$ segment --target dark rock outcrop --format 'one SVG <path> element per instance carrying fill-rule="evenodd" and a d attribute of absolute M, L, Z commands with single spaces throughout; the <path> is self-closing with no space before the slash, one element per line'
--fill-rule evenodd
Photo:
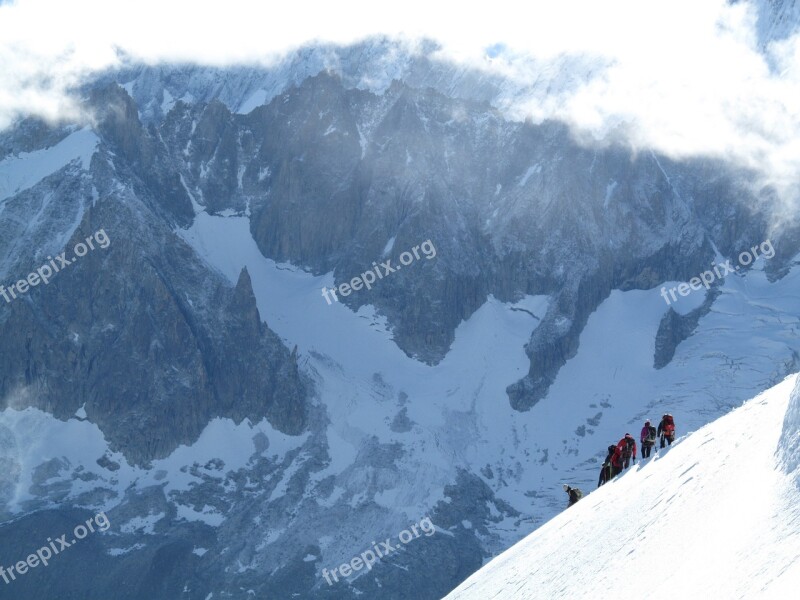
<path fill-rule="evenodd" d="M 656 338 L 654 357 L 654 368 L 661 369 L 670 363 L 679 344 L 688 338 L 696 329 L 701 318 L 709 313 L 714 302 L 720 293 L 718 287 L 714 286 L 708 292 L 702 305 L 684 315 L 677 313 L 673 308 L 669 309 L 660 322 Z"/>

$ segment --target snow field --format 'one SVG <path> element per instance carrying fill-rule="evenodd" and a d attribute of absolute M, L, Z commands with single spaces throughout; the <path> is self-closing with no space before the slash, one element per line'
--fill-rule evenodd
<path fill-rule="evenodd" d="M 725 416 L 686 437 L 592 493 L 485 566 L 446 597 L 450 600 L 593 598 L 645 597 L 650 598 L 794 598 L 800 581 L 800 489 L 775 458 L 789 399 L 798 376 L 791 377 Z M 800 386 L 793 392 L 800 396 Z"/>

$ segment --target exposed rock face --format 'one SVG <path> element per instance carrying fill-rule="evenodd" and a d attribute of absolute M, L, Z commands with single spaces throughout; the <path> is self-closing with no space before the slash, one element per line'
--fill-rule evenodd
<path fill-rule="evenodd" d="M 57 275 L 56 279 L 8 305 L 0 318 L 0 353 L 4 366 L 0 379 L 0 396 L 24 388 L 31 403 L 61 418 L 69 418 L 84 404 L 88 418 L 102 428 L 108 439 L 130 459 L 139 463 L 167 455 L 180 444 L 193 442 L 212 417 L 220 416 L 257 421 L 267 415 L 278 430 L 295 435 L 303 429 L 307 391 L 291 353 L 260 319 L 247 272 L 242 273 L 235 288 L 206 268 L 170 226 L 190 218 L 191 204 L 173 169 L 164 148 L 142 128 L 125 92 L 118 88 L 98 93 L 94 99 L 105 107 L 106 118 L 97 125 L 105 141 L 88 174 L 71 165 L 11 201 L 0 223 L 13 236 L 17 226 L 12 212 L 30 210 L 46 201 L 48 207 L 67 207 L 62 223 L 79 218 L 77 227 L 65 239 L 68 250 L 102 228 L 110 241 L 107 248 L 96 248 Z M 47 262 L 44 256 L 30 256 L 17 246 L 20 261 L 6 271 L 20 277 Z M 52 238 L 60 220 L 48 224 Z"/>
<path fill-rule="evenodd" d="M 194 215 L 190 199 L 180 180 L 180 174 L 168 158 L 167 149 L 159 142 L 157 133 L 153 128 L 148 132 L 144 130 L 139 120 L 135 104 L 122 88 L 114 85 L 94 89 L 89 100 L 97 122 L 97 129 L 112 151 L 116 152 L 119 159 L 113 166 L 132 177 L 137 188 L 146 190 L 145 196 L 155 196 L 154 207 L 172 224 L 186 226 L 191 223 Z"/>
<path fill-rule="evenodd" d="M 223 528 L 212 528 L 199 523 L 176 522 L 175 508 L 164 499 L 159 488 L 129 496 L 124 504 L 106 514 L 111 526 L 107 532 L 95 532 L 57 557 L 42 573 L 13 582 L 14 598 L 51 598 L 56 589 L 67 590 L 84 598 L 101 600 L 111 597 L 130 600 L 185 597 L 204 600 L 211 591 L 224 591 L 232 598 L 290 596 L 294 593 L 313 600 L 329 600 L 346 597 L 419 598 L 437 600 L 482 565 L 484 551 L 474 535 L 477 530 L 487 541 L 493 538 L 487 526 L 518 515 L 476 477 L 462 472 L 455 483 L 445 489 L 445 498 L 427 516 L 438 531 L 429 535 L 421 533 L 404 545 L 398 541 L 398 534 L 414 523 L 404 522 L 379 530 L 395 549 L 386 560 L 376 563 L 367 577 L 320 584 L 320 570 L 339 566 L 325 564 L 320 547 L 313 541 L 314 526 L 303 525 L 282 552 L 263 548 L 261 519 L 273 530 L 279 527 L 302 496 L 302 488 L 289 489 L 287 498 L 273 508 L 274 516 L 247 502 L 238 503 Z M 75 526 L 93 517 L 91 512 L 78 509 L 43 510 L 0 528 L 4 559 L 28 556 L 31 540 L 44 540 L 54 532 L 71 532 Z M 215 478 L 208 478 L 208 485 L 196 491 L 197 502 L 220 502 L 221 487 Z M 345 513 L 310 516 L 307 521 L 320 525 L 335 515 L 343 528 L 354 523 Z M 245 494 L 246 476 L 226 480 L 226 487 L 238 489 L 227 497 L 236 500 Z M 158 515 L 153 525 L 132 525 L 140 514 Z M 262 459 L 254 472 L 268 478 L 272 469 Z M 220 561 L 248 568 L 220 569 Z M 376 506 L 371 518 L 386 516 Z M 81 578 L 74 577 L 74 571 L 84 573 Z M 368 540 L 363 550 L 373 547 Z M 308 508 L 304 501 L 298 508 Z"/>
<path fill-rule="evenodd" d="M 53 146 L 68 135 L 68 131 L 50 126 L 45 122 L 35 118 L 28 118 L 18 123 L 17 127 L 2 133 L 0 147 L 0 158 L 30 152 L 45 147 Z"/>
<path fill-rule="evenodd" d="M 179 102 L 167 118 L 165 138 L 170 139 L 175 163 L 188 156 L 186 179 L 211 211 L 251 209 L 253 235 L 266 256 L 303 265 L 318 273 L 334 270 L 337 282 L 346 282 L 381 259 L 388 241 L 394 239 L 389 259 L 429 238 L 437 249 L 436 259 L 391 275 L 373 291 L 355 293 L 344 301 L 353 306 L 372 302 L 391 319 L 398 344 L 409 354 L 433 363 L 441 359 L 451 344 L 455 327 L 477 309 L 491 293 L 507 300 L 528 292 L 554 295 L 551 310 L 529 346 L 532 363 L 530 376 L 508 390 L 514 406 L 524 409 L 542 397 L 563 362 L 575 353 L 577 337 L 590 314 L 612 289 L 648 288 L 665 279 L 687 277 L 714 254 L 707 237 L 710 228 L 718 245 L 727 248 L 763 235 L 765 226 L 728 198 L 745 195 L 720 168 L 710 164 L 678 165 L 649 153 L 633 159 L 622 150 L 594 151 L 577 147 L 564 127 L 550 122 L 539 126 L 507 122 L 484 105 L 451 99 L 394 82 L 382 96 L 345 88 L 337 77 L 324 73 L 311 78 L 247 115 L 233 115 L 219 102 L 193 109 Z"/>
<path fill-rule="evenodd" d="M 390 258 L 396 266 L 398 255 L 429 239 L 437 250 L 434 260 L 420 260 L 382 280 L 372 291 L 360 290 L 341 300 L 353 307 L 372 303 L 390 319 L 397 343 L 408 354 L 430 363 L 439 362 L 451 345 L 456 326 L 483 304 L 490 293 L 506 301 L 527 294 L 549 294 L 554 300 L 526 349 L 532 364 L 528 376 L 508 388 L 511 405 L 524 411 L 545 396 L 558 371 L 577 352 L 579 336 L 590 314 L 613 289 L 645 289 L 665 280 L 690 278 L 714 257 L 712 243 L 726 253 L 765 239 L 768 221 L 751 212 L 756 200 L 723 166 L 707 161 L 676 163 L 648 152 L 635 157 L 618 148 L 592 150 L 578 146 L 562 124 L 509 123 L 485 104 L 445 97 L 430 89 L 419 91 L 395 80 L 381 95 L 346 87 L 339 76 L 321 72 L 245 115 L 234 114 L 220 101 L 190 106 L 179 101 L 156 129 L 167 150 L 140 151 L 133 163 L 152 164 L 152 158 L 174 167 L 195 199 L 212 213 L 229 209 L 250 214 L 253 235 L 265 256 L 302 265 L 317 274 L 333 270 L 338 285 Z M 171 174 L 148 179 L 154 188 L 173 190 L 161 199 L 163 212 L 179 224 L 185 217 L 187 201 Z M 782 244 L 785 259 L 798 244 L 796 234 Z M 118 132 L 113 138 L 125 149 L 127 139 L 143 134 Z M 127 99 L 126 122 L 137 122 Z"/>

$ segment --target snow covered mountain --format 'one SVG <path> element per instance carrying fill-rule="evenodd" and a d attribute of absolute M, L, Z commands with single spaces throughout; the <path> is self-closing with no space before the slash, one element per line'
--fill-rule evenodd
<path fill-rule="evenodd" d="M 589 495 L 475 573 L 446 598 L 452 600 L 594 598 L 630 597 L 644 594 L 650 598 L 789 598 L 795 596 L 800 576 L 800 475 L 798 468 L 798 440 L 800 436 L 800 380 L 792 376 L 723 417 L 678 440 L 677 444 L 638 464 L 618 478 Z"/>
<path fill-rule="evenodd" d="M 489 104 L 500 110 L 508 109 L 519 99 L 544 99 L 576 89 L 596 69 L 605 63 L 594 58 L 563 56 L 545 64 L 530 63 L 529 67 L 536 76 L 526 81 L 513 81 L 496 70 L 484 70 L 453 62 L 440 55 L 441 45 L 429 40 L 413 42 L 380 37 L 346 46 L 318 44 L 298 49 L 266 68 L 261 66 L 218 68 L 200 65 L 143 65 L 133 62 L 127 67 L 100 78 L 101 82 L 116 82 L 123 86 L 137 104 L 142 120 L 148 123 L 160 121 L 179 101 L 190 104 L 220 101 L 234 114 L 247 114 L 309 78 L 324 72 L 340 78 L 346 88 L 365 90 L 382 95 L 395 80 L 417 89 L 432 89 L 448 97 Z"/>
<path fill-rule="evenodd" d="M 562 510 L 561 480 L 591 487 L 605 446 L 663 410 L 674 412 L 682 433 L 702 426 L 799 369 L 800 222 L 775 222 L 763 195 L 749 187 L 749 174 L 711 160 L 674 161 L 655 152 L 581 146 L 562 123 L 511 120 L 503 109 L 518 94 L 544 94 L 575 84 L 592 65 L 564 63 L 564 76 L 547 72 L 524 89 L 385 39 L 344 48 L 310 47 L 271 67 L 231 68 L 132 65 L 85 83 L 83 103 L 92 120 L 53 126 L 28 118 L 0 136 L 0 282 L 9 286 L 102 228 L 111 244 L 86 255 L 52 281 L 0 305 L 0 467 L 0 565 L 26 557 L 32 546 L 103 509 L 113 526 L 47 568 L 0 588 L 0 598 L 261 598 L 441 598 L 484 563 Z M 323 574 L 428 516 L 437 529 L 363 571 L 329 585 Z M 329 304 L 321 293 L 428 241 L 434 250 L 365 288 Z M 773 250 L 702 289 L 667 303 L 661 293 L 753 247 Z"/>

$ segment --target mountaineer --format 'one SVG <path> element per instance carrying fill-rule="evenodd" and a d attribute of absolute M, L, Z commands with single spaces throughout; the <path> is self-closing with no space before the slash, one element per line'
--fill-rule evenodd
<path fill-rule="evenodd" d="M 568 507 L 571 507 L 581 499 L 583 494 L 581 490 L 577 488 L 573 488 L 566 484 L 563 485 L 564 491 L 569 495 L 569 502 Z"/>
<path fill-rule="evenodd" d="M 666 442 L 670 445 L 672 444 L 675 438 L 675 426 L 673 416 L 667 412 L 663 416 L 656 433 L 660 436 L 660 447 L 665 449 Z"/>
<path fill-rule="evenodd" d="M 642 447 L 642 458 L 649 458 L 652 449 L 655 445 L 657 436 L 657 429 L 651 425 L 650 420 L 646 420 L 644 426 L 641 431 L 640 440 Z"/>
<path fill-rule="evenodd" d="M 611 480 L 615 474 L 613 469 L 612 460 L 616 451 L 616 445 L 608 445 L 608 453 L 602 465 L 598 482 L 598 487 Z"/>
<path fill-rule="evenodd" d="M 635 464 L 636 458 L 636 446 L 635 439 L 627 432 L 617 445 L 623 463 L 622 468 L 625 469 L 629 467 L 631 463 L 631 458 Z"/>

